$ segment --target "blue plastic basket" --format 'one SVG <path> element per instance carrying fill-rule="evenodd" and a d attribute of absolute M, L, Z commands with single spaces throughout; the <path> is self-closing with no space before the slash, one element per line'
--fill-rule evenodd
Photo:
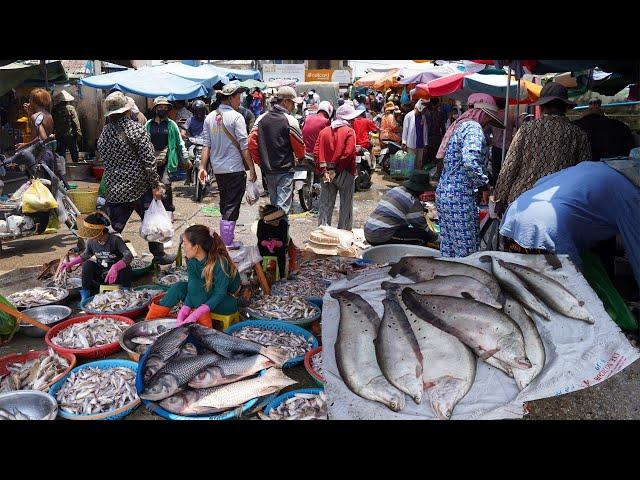
<path fill-rule="evenodd" d="M 215 415 L 185 416 L 172 413 L 160 407 L 158 403 L 143 399 L 140 400 L 149 411 L 166 419 L 171 420 L 229 420 L 238 418 L 243 414 L 247 412 L 257 403 L 261 400 L 261 397 L 257 397 L 246 402 L 239 407 L 232 410 Z M 136 389 L 138 393 L 143 390 L 142 372 L 151 349 L 148 349 L 140 359 L 136 377 Z M 197 346 L 200 344 L 190 334 L 186 341 L 193 343 Z M 265 370 L 261 370 L 258 374 L 259 377 L 264 374 Z"/>
<path fill-rule="evenodd" d="M 71 374 L 86 368 L 94 368 L 107 369 L 117 367 L 124 367 L 129 368 L 135 372 L 138 367 L 138 363 L 128 360 L 115 359 L 111 360 L 101 360 L 87 363 L 77 367 L 72 370 L 62 379 L 54 384 L 49 390 L 49 394 L 55 397 L 57 393 Z M 116 414 L 103 413 L 87 415 L 81 414 L 73 414 L 65 411 L 61 408 L 58 408 L 58 415 L 64 418 L 72 420 L 115 420 L 120 419 L 130 414 L 137 408 L 140 403 L 139 398 L 118 410 Z"/>
<path fill-rule="evenodd" d="M 321 310 L 323 306 L 323 297 L 317 297 L 314 296 L 310 297 L 304 297 L 308 302 L 316 306 Z M 280 295 L 278 288 L 279 284 L 286 282 L 288 280 L 281 280 L 274 283 L 271 288 L 272 295 Z M 331 285 L 331 281 L 325 280 L 324 281 L 326 288 L 327 288 Z M 302 325 L 299 323 L 293 323 L 296 325 Z M 292 275 L 293 278 L 297 277 L 297 275 Z M 309 323 L 304 323 L 305 326 Z"/>
<path fill-rule="evenodd" d="M 285 393 L 278 396 L 270 402 L 267 405 L 264 410 L 264 413 L 268 415 L 269 411 L 274 408 L 276 408 L 283 402 L 297 394 L 318 394 L 324 390 L 323 388 L 308 388 L 304 389 L 293 390 Z"/>
<path fill-rule="evenodd" d="M 249 314 L 249 320 L 256 320 L 268 322 L 282 322 L 290 325 L 304 327 L 310 326 L 313 322 L 321 318 L 322 312 L 321 307 L 307 299 L 305 299 L 307 303 L 318 307 L 317 313 L 308 318 L 302 319 L 290 320 L 282 320 L 277 318 L 269 317 L 262 317 L 258 315 L 254 314 Z"/>
<path fill-rule="evenodd" d="M 318 341 L 310 332 L 300 327 L 287 323 L 289 322 L 275 321 L 247 320 L 233 325 L 224 331 L 225 333 L 230 334 L 245 327 L 253 327 L 268 330 L 290 332 L 303 337 L 307 340 L 311 340 L 312 344 L 311 349 L 318 347 Z M 294 366 L 304 361 L 304 355 L 300 355 L 285 362 L 283 368 Z"/>

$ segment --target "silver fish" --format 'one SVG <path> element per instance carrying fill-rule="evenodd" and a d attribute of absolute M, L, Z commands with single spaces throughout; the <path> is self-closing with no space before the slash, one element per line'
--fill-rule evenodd
<path fill-rule="evenodd" d="M 554 310 L 568 317 L 584 321 L 591 324 L 596 323 L 584 306 L 584 301 L 579 300 L 568 291 L 562 284 L 535 270 L 529 267 L 510 262 L 500 261 L 499 263 L 515 273 L 532 289 L 535 294 Z"/>
<path fill-rule="evenodd" d="M 270 409 L 269 414 L 258 413 L 259 418 L 266 420 L 328 420 L 327 399 L 325 392 L 322 391 L 318 394 L 297 394 L 283 402 L 275 408 Z"/>
<path fill-rule="evenodd" d="M 88 320 L 80 323 L 76 323 L 58 332 L 56 336 L 51 339 L 53 343 L 65 348 L 78 349 L 85 349 L 110 344 L 118 341 L 119 335 L 131 325 L 119 320 L 107 317 L 93 317 Z"/>
<path fill-rule="evenodd" d="M 188 280 L 188 276 L 186 266 L 180 267 L 172 267 L 164 271 L 158 280 L 158 283 L 162 285 L 169 286 L 179 282 Z"/>
<path fill-rule="evenodd" d="M 322 367 L 322 352 L 320 351 L 311 357 L 311 365 L 314 371 L 324 378 L 324 371 Z"/>
<path fill-rule="evenodd" d="M 316 315 L 320 312 L 318 307 L 310 303 L 303 297 L 297 295 L 293 296 L 273 296 L 261 296 L 255 299 L 244 309 L 247 317 L 253 316 L 257 316 L 261 318 L 270 318 L 284 321 L 305 319 Z"/>
<path fill-rule="evenodd" d="M 0 380 L 0 393 L 15 390 L 36 390 L 45 391 L 51 383 L 69 367 L 68 361 L 49 348 L 48 354 L 32 360 L 22 363 L 16 362 L 6 366 L 9 373 Z"/>
<path fill-rule="evenodd" d="M 287 360 L 303 355 L 313 348 L 311 341 L 301 336 L 290 332 L 276 331 L 254 327 L 244 327 L 235 331 L 231 334 L 237 337 L 255 342 L 267 347 L 277 347 L 285 352 Z"/>
<path fill-rule="evenodd" d="M 387 296 L 393 296 L 405 313 L 419 345 L 423 360 L 422 365 L 422 374 L 423 386 L 433 410 L 439 419 L 449 419 L 458 403 L 468 392 L 472 386 L 475 379 L 476 369 L 476 358 L 472 351 L 457 338 L 424 321 L 407 307 L 402 300 L 402 288 L 395 288 L 387 291 Z"/>
<path fill-rule="evenodd" d="M 331 292 L 331 296 L 339 302 L 340 308 L 340 322 L 335 347 L 337 366 L 342 379 L 351 391 L 363 398 L 384 404 L 395 412 L 403 409 L 405 405 L 405 398 L 404 393 L 397 389 L 386 379 L 381 370 L 376 359 L 375 342 L 380 324 L 380 319 L 374 309 L 363 299 L 358 295 L 347 291 Z"/>
<path fill-rule="evenodd" d="M 208 388 L 225 384 L 232 383 L 255 374 L 260 371 L 275 365 L 271 360 L 261 355 L 254 355 L 252 356 L 235 359 L 222 359 L 199 373 L 188 382 L 188 385 L 193 388 Z"/>
<path fill-rule="evenodd" d="M 17 408 L 13 408 L 11 413 L 6 410 L 0 409 L 0 420 L 33 420 L 29 416 L 25 414 Z"/>
<path fill-rule="evenodd" d="M 376 356 L 380 367 L 387 380 L 398 389 L 406 393 L 414 399 L 415 403 L 420 404 L 422 399 L 423 386 L 422 377 L 422 355 L 417 341 L 407 318 L 402 309 L 394 299 L 387 298 L 383 300 L 384 312 L 375 343 Z"/>
<path fill-rule="evenodd" d="M 455 336 L 469 347 L 483 360 L 493 356 L 514 368 L 521 369 L 528 369 L 532 366 L 525 353 L 523 335 L 518 326 L 512 319 L 499 310 L 484 304 L 472 300 L 433 295 L 420 295 L 409 288 L 402 288 L 402 299 L 409 309 L 425 321 Z"/>
<path fill-rule="evenodd" d="M 113 312 L 127 310 L 132 310 L 136 308 L 140 308 L 149 303 L 152 298 L 162 292 L 158 290 L 125 290 L 119 289 L 95 295 L 92 300 L 86 306 L 88 309 L 99 312 Z"/>
<path fill-rule="evenodd" d="M 52 303 L 60 300 L 69 294 L 66 289 L 58 287 L 36 287 L 11 294 L 6 298 L 17 307 L 29 308 Z"/>

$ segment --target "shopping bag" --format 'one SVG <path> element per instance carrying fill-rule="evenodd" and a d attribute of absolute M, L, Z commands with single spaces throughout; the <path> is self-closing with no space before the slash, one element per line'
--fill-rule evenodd
<path fill-rule="evenodd" d="M 140 229 L 140 234 L 142 238 L 149 242 L 166 242 L 172 239 L 174 234 L 174 230 L 171 219 L 164 206 L 160 200 L 153 200 L 145 213 Z"/>
<path fill-rule="evenodd" d="M 58 207 L 57 202 L 49 190 L 40 180 L 36 179 L 32 183 L 23 194 L 22 201 L 22 213 L 30 213 L 45 212 Z"/>
<path fill-rule="evenodd" d="M 253 182 L 249 181 L 247 184 L 245 197 L 249 205 L 253 205 L 259 200 L 260 196 L 259 188 L 258 187 L 257 182 Z"/>

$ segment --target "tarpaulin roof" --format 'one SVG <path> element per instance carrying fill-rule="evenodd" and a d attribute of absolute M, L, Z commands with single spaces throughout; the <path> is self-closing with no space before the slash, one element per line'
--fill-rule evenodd
<path fill-rule="evenodd" d="M 4 94 L 26 82 L 45 82 L 45 75 L 43 70 L 39 64 L 30 64 L 18 62 L 14 62 L 0 67 L 0 97 Z M 67 82 L 68 78 L 60 61 L 51 61 L 46 63 L 46 73 L 47 81 L 52 82 Z"/>
<path fill-rule="evenodd" d="M 380 90 L 383 90 L 388 88 L 402 86 L 398 81 L 397 75 L 400 69 L 392 69 L 385 73 L 379 78 L 373 82 L 373 88 Z"/>
<path fill-rule="evenodd" d="M 156 71 L 170 73 L 179 77 L 199 83 L 206 88 L 210 89 L 219 82 L 225 84 L 229 82 L 228 77 L 204 66 L 204 65 L 196 67 L 180 63 L 174 62 L 156 66 L 150 68 Z"/>
<path fill-rule="evenodd" d="M 247 70 L 231 69 L 218 66 L 211 64 L 204 64 L 197 68 L 204 68 L 209 69 L 221 75 L 229 78 L 230 80 L 237 79 L 241 81 L 246 80 L 252 79 L 257 80 L 261 80 L 261 73 L 257 70 Z"/>
<path fill-rule="evenodd" d="M 80 80 L 80 84 L 99 89 L 117 89 L 127 93 L 131 93 L 147 97 L 165 96 L 170 100 L 184 100 L 207 95 L 207 89 L 201 84 L 170 73 L 157 70 L 153 67 L 147 67 L 136 70 L 129 70 L 88 77 Z"/>
<path fill-rule="evenodd" d="M 484 69 L 485 65 L 480 64 L 470 61 L 462 61 L 464 62 L 448 63 L 437 65 L 426 65 L 418 67 L 408 68 L 402 68 L 398 74 L 398 82 L 402 84 L 412 84 L 425 83 L 438 78 L 457 73 L 475 73 Z"/>
<path fill-rule="evenodd" d="M 260 90 L 264 90 L 267 88 L 267 84 L 261 81 L 252 79 L 248 79 L 250 80 L 245 80 L 239 83 L 241 86 L 247 88 L 251 90 L 255 88 L 259 88 Z"/>
<path fill-rule="evenodd" d="M 354 84 L 355 87 L 372 87 L 375 81 L 379 79 L 388 72 L 386 71 L 384 72 L 372 72 L 365 75 L 357 80 Z"/>

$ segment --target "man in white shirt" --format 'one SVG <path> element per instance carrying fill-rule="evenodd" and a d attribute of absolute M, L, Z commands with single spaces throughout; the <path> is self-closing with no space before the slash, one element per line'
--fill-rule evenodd
<path fill-rule="evenodd" d="M 240 206 L 245 192 L 247 175 L 245 169 L 250 171 L 249 178 L 252 183 L 256 181 L 256 172 L 248 152 L 248 137 L 244 117 L 237 111 L 241 102 L 241 93 L 245 90 L 237 83 L 231 83 L 224 86 L 222 90 L 216 93 L 222 101 L 218 109 L 209 113 L 205 119 L 202 135 L 204 145 L 198 177 L 201 183 L 205 183 L 207 176 L 207 164 L 210 159 L 213 172 L 215 174 L 220 194 L 220 209 L 222 217 L 220 221 L 220 235 L 227 248 L 238 248 L 239 244 L 233 241 L 235 225 L 239 216 Z"/>
<path fill-rule="evenodd" d="M 415 158 L 414 169 L 418 170 L 422 170 L 423 164 L 423 153 L 428 142 L 428 129 L 425 114 L 426 101 L 419 99 L 416 103 L 414 109 L 406 115 L 403 122 L 402 141 L 402 149 L 407 152 L 414 154 Z"/>
<path fill-rule="evenodd" d="M 193 116 L 192 112 L 186 108 L 186 101 L 182 100 L 175 101 L 175 106 L 177 110 L 175 118 L 175 121 L 180 128 L 184 128 L 184 124 L 185 124 L 187 120 Z"/>

